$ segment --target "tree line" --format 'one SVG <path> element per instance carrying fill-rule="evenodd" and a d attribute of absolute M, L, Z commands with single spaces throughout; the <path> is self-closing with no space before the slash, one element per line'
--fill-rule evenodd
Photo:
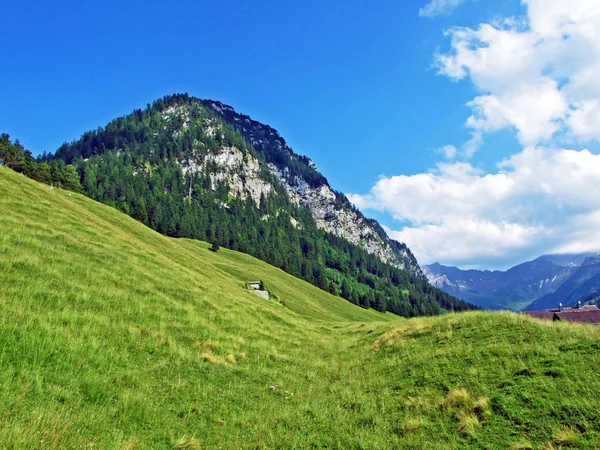
<path fill-rule="evenodd" d="M 32 153 L 24 148 L 18 140 L 12 142 L 8 134 L 4 133 L 0 135 L 0 164 L 25 175 L 30 178 L 43 183 L 61 188 L 79 192 L 83 191 L 80 182 L 80 175 L 72 164 L 67 164 L 62 160 L 58 159 L 54 159 L 50 161 L 37 161 L 33 158 Z"/>

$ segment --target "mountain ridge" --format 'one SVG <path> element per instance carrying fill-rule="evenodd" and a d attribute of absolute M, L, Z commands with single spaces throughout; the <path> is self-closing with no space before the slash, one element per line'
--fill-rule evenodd
<path fill-rule="evenodd" d="M 560 302 L 565 306 L 573 306 L 580 301 L 583 303 L 590 302 L 598 303 L 600 295 L 600 256 L 588 256 L 579 267 L 573 268 L 573 273 L 558 289 L 553 292 L 536 299 L 525 310 L 532 310 L 547 309 L 557 307 Z"/>
<path fill-rule="evenodd" d="M 527 309 L 538 300 L 554 293 L 574 275 L 587 258 L 595 254 L 595 252 L 586 252 L 578 254 L 557 254 L 543 255 L 533 260 L 518 264 L 504 271 L 474 270 L 464 270 L 451 266 L 446 266 L 436 263 L 422 267 L 424 272 L 432 284 L 450 294 L 488 309 L 503 309 L 516 310 Z M 549 307 L 557 306 L 552 303 Z"/>

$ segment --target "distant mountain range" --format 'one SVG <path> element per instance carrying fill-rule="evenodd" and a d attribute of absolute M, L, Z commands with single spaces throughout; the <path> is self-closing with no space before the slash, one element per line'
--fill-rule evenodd
<path fill-rule="evenodd" d="M 575 268 L 572 275 L 555 291 L 533 301 L 525 310 L 547 309 L 561 303 L 566 306 L 571 306 L 575 304 L 579 301 L 583 303 L 597 303 L 600 296 L 600 256 L 596 255 L 585 259 L 581 266 Z"/>
<path fill-rule="evenodd" d="M 446 266 L 436 263 L 422 267 L 423 271 L 432 285 L 456 297 L 488 309 L 530 310 L 552 308 L 562 302 L 567 307 L 580 301 L 585 302 L 593 300 L 600 295 L 600 258 L 597 252 L 576 254 L 544 255 L 534 260 L 523 263 L 504 271 L 472 270 L 462 270 L 456 267 Z"/>

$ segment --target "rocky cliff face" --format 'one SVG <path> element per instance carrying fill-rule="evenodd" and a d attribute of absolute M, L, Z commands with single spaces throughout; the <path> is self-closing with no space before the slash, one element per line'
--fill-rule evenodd
<path fill-rule="evenodd" d="M 384 262 L 393 266 L 410 272 L 417 276 L 425 278 L 416 260 L 406 245 L 392 241 L 378 224 L 365 218 L 359 211 L 355 209 L 344 195 L 332 189 L 325 178 L 310 159 L 295 154 L 276 130 L 235 112 L 233 108 L 219 102 L 207 101 L 205 103 L 225 120 L 236 128 L 259 150 L 266 156 L 266 162 L 270 172 L 282 185 L 290 199 L 295 204 L 309 209 L 318 228 L 322 229 L 361 247 Z M 217 175 L 225 178 L 234 190 L 234 194 L 251 195 L 254 199 L 262 193 L 274 192 L 275 188 L 261 179 L 257 159 L 250 157 L 244 162 L 245 185 L 241 184 L 235 175 Z M 232 157 L 230 149 L 224 149 L 225 155 L 216 158 L 227 162 L 221 168 L 230 168 L 241 162 L 241 156 Z"/>
<path fill-rule="evenodd" d="M 406 270 L 419 277 L 425 278 L 416 260 L 406 245 L 391 240 L 376 222 L 365 218 L 348 200 L 345 195 L 332 189 L 323 175 L 319 173 L 316 166 L 309 158 L 295 154 L 275 129 L 237 113 L 232 107 L 213 101 L 203 101 L 202 104 L 240 132 L 261 155 L 253 155 L 234 146 L 222 146 L 215 152 L 207 152 L 198 146 L 192 157 L 180 161 L 183 173 L 207 172 L 214 190 L 219 182 L 227 185 L 231 196 L 245 199 L 250 198 L 259 206 L 261 196 L 277 195 L 277 183 L 296 206 L 308 208 L 318 228 L 342 238 L 377 256 L 380 260 L 397 268 Z M 182 130 L 188 127 L 194 114 L 189 104 L 169 106 L 162 113 L 163 119 L 180 124 Z M 203 130 L 207 136 L 218 137 L 220 125 L 214 118 L 202 118 Z M 180 134 L 175 131 L 174 138 Z"/>
<path fill-rule="evenodd" d="M 274 192 L 273 185 L 261 178 L 259 161 L 250 155 L 245 154 L 236 147 L 222 147 L 216 154 L 208 153 L 190 160 L 180 162 L 184 174 L 207 171 L 207 167 L 215 167 L 212 171 L 208 168 L 208 174 L 210 178 L 212 189 L 216 189 L 217 183 L 223 183 L 229 187 L 229 194 L 234 197 L 240 196 L 243 200 L 251 198 L 257 206 L 260 202 L 261 195 L 268 196 Z"/>
<path fill-rule="evenodd" d="M 375 255 L 384 262 L 398 268 L 420 274 L 420 269 L 408 250 L 399 250 L 394 252 L 386 238 L 369 225 L 362 214 L 340 203 L 347 199 L 339 199 L 343 194 L 335 192 L 325 183 L 312 189 L 306 181 L 298 177 L 291 184 L 285 170 L 281 171 L 277 166 L 271 163 L 269 167 L 271 171 L 282 183 L 291 200 L 297 205 L 301 205 L 309 208 L 318 228 L 322 229 L 363 248 L 370 253 Z"/>

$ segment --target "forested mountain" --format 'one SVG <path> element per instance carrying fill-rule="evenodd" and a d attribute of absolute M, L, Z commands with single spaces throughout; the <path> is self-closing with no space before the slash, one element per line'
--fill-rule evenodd
<path fill-rule="evenodd" d="M 253 255 L 354 303 L 405 316 L 438 314 L 444 310 L 465 310 L 473 307 L 431 286 L 421 271 L 414 257 L 405 245 L 389 239 L 377 221 L 367 219 L 340 193 L 333 190 L 308 157 L 296 155 L 274 129 L 237 113 L 230 107 L 217 102 L 197 99 L 184 94 L 166 97 L 111 122 L 103 128 L 87 132 L 77 141 L 65 144 L 53 155 L 42 155 L 40 162 L 60 161 L 77 168 L 84 192 L 92 198 L 117 208 L 165 235 L 201 239 Z"/>
<path fill-rule="evenodd" d="M 592 253 L 580 254 L 543 255 L 534 260 L 523 263 L 504 271 L 474 270 L 464 270 L 454 267 L 435 264 L 424 266 L 423 269 L 431 283 L 435 286 L 454 296 L 488 309 L 508 309 L 517 311 L 523 309 L 539 309 L 534 306 L 540 300 L 560 289 L 574 276 L 581 266 Z M 550 299 L 551 307 L 556 306 Z"/>

